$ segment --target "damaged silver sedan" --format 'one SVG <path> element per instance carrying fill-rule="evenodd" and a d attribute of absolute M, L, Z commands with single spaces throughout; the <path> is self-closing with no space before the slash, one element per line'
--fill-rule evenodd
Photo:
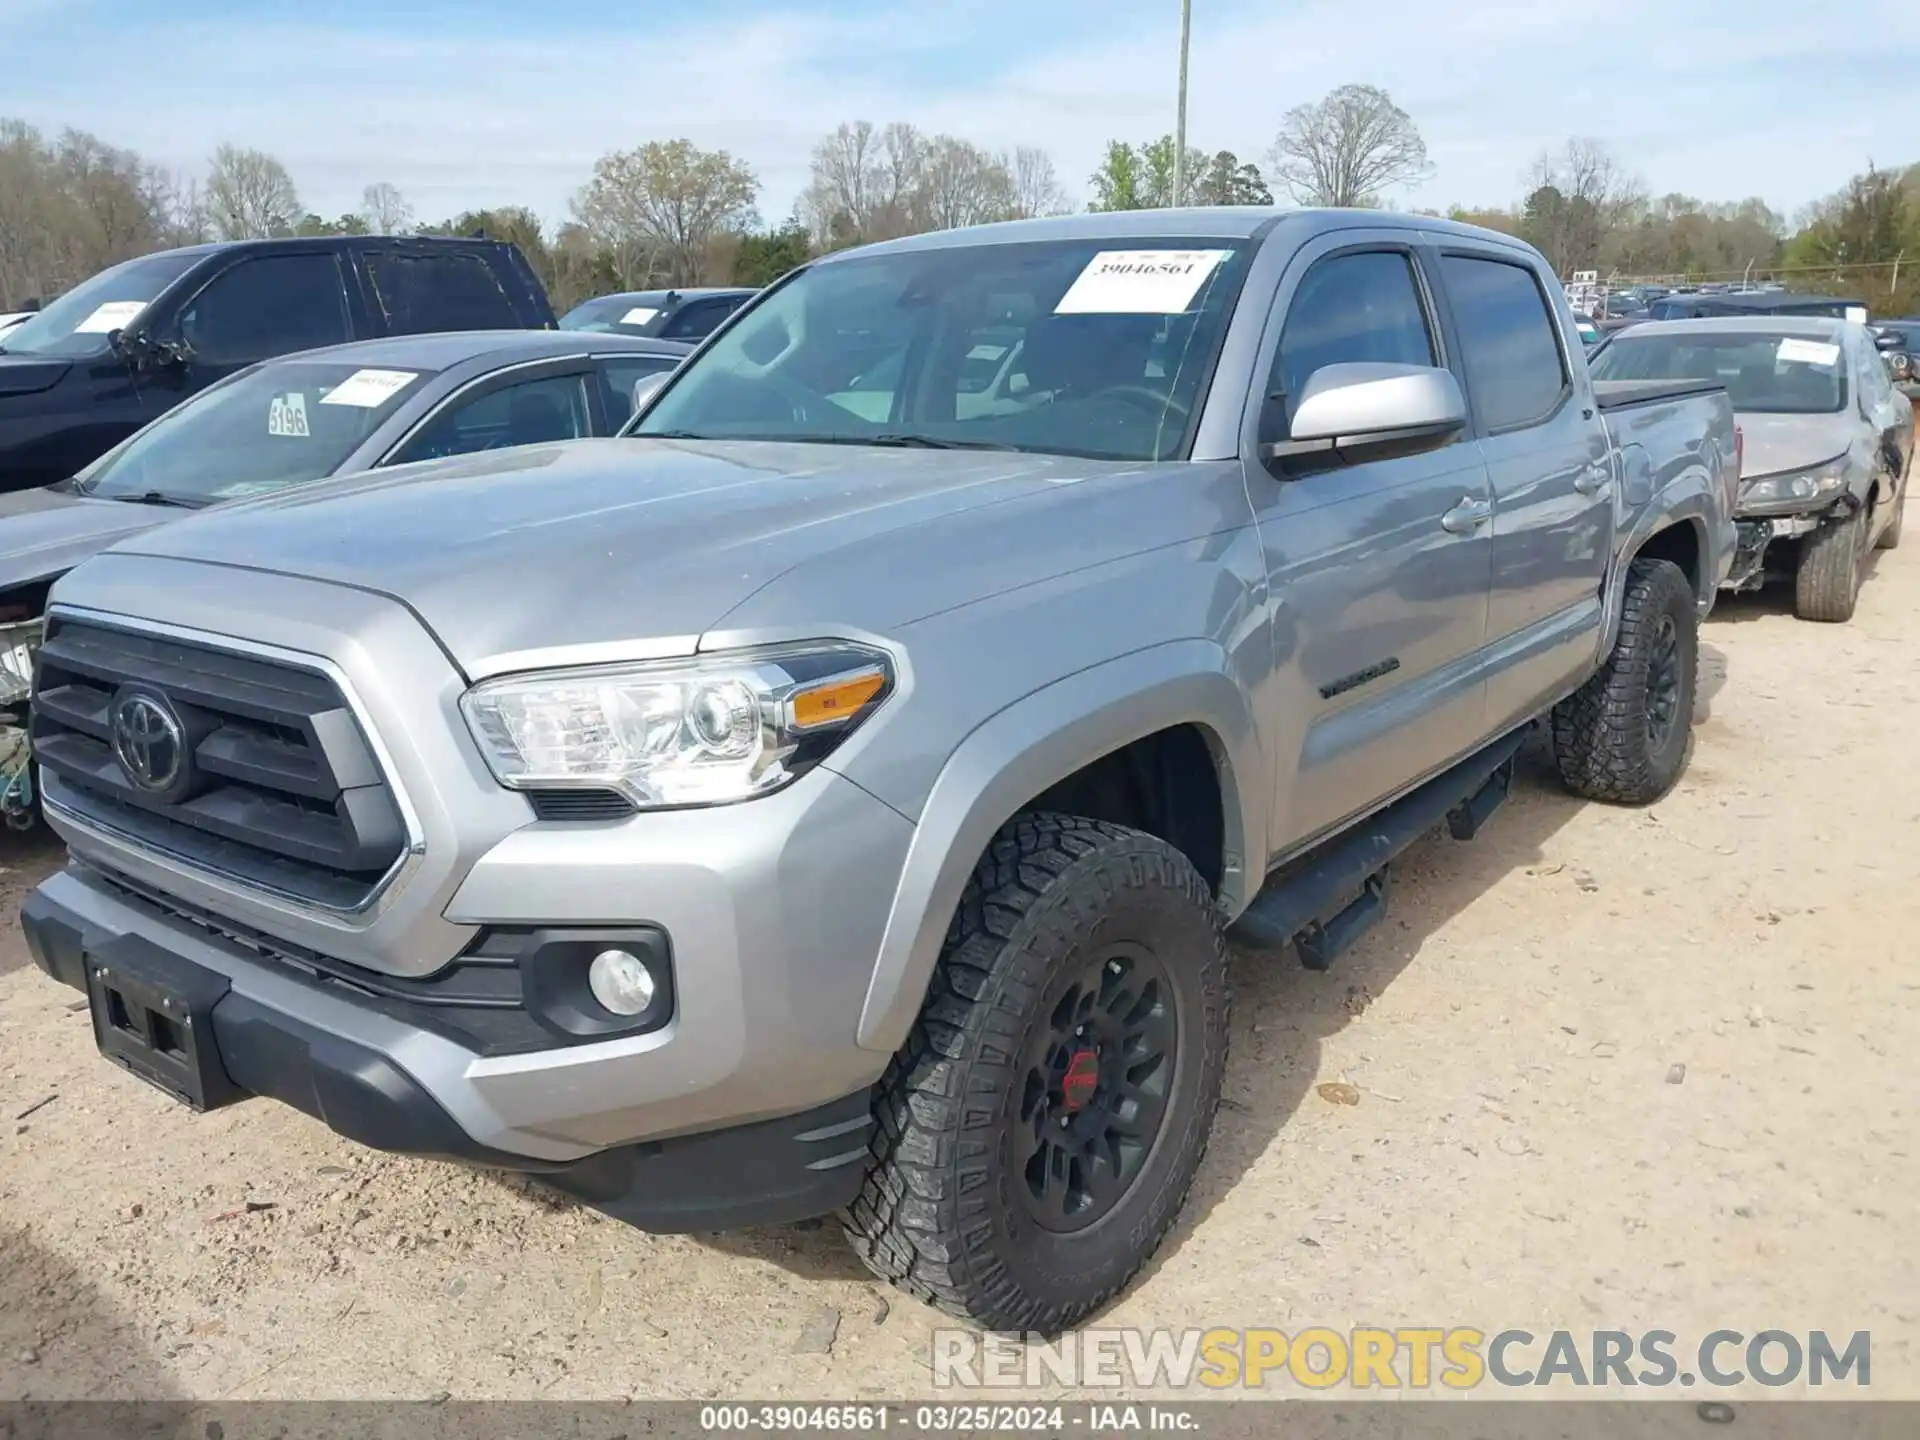
<path fill-rule="evenodd" d="M 1867 326 L 1839 319 L 1779 317 L 1706 319 L 1648 323 L 1613 336 L 1590 360 L 1596 380 L 1709 378 L 1722 384 L 1732 398 L 1743 443 L 1738 514 L 1739 547 L 1724 586 L 1732 591 L 1758 589 L 1770 576 L 1791 577 L 1800 619 L 1842 623 L 1853 616 L 1869 553 L 1898 544 L 1914 440 L 1913 408 L 1895 389 Z"/>

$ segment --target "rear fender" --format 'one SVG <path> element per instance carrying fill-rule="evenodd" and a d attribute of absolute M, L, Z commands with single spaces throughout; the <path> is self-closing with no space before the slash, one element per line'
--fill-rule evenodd
<path fill-rule="evenodd" d="M 994 715 L 967 736 L 940 771 L 920 815 L 892 904 L 860 1019 L 857 1041 L 861 1047 L 892 1054 L 904 1042 L 917 1016 L 964 887 L 995 833 L 1028 802 L 1091 761 L 1164 728 L 1192 723 L 1207 737 L 1221 788 L 1225 866 L 1219 902 L 1224 918 L 1233 918 L 1249 903 L 1249 844 L 1265 859 L 1268 781 L 1247 696 L 1228 672 L 1225 651 L 1208 641 L 1186 639 L 1121 656 L 1048 685 Z"/>

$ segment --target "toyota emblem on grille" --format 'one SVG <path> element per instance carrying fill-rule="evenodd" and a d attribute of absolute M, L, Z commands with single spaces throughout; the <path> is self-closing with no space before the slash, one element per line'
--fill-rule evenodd
<path fill-rule="evenodd" d="M 164 793 L 179 782 L 187 758 L 184 732 L 180 720 L 163 697 L 134 691 L 118 697 L 111 713 L 112 749 L 121 767 L 137 787 L 151 793 Z"/>

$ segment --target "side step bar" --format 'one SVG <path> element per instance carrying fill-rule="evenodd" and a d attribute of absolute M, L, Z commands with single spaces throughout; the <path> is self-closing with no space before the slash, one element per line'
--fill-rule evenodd
<path fill-rule="evenodd" d="M 1444 819 L 1455 839 L 1471 839 L 1510 793 L 1515 756 L 1528 732 L 1523 728 L 1488 746 L 1332 840 L 1289 873 L 1271 880 L 1230 930 L 1235 941 L 1257 948 L 1278 949 L 1294 941 L 1304 966 L 1323 971 L 1386 913 L 1389 888 L 1388 863 Z"/>

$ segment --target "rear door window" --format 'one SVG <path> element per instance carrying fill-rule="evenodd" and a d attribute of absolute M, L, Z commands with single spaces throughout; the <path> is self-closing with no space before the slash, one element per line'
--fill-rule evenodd
<path fill-rule="evenodd" d="M 1441 265 L 1475 406 L 1486 429 L 1497 433 L 1543 422 L 1556 408 L 1569 385 L 1555 325 L 1539 283 L 1530 266 L 1464 255 L 1446 255 Z"/>
<path fill-rule="evenodd" d="M 424 251 L 371 251 L 365 261 L 376 304 L 392 333 L 521 328 L 520 320 L 488 256 L 473 250 Z"/>
<path fill-rule="evenodd" d="M 464 398 L 456 397 L 397 455 L 395 464 L 588 437 L 593 432 L 582 373 L 536 378 Z"/>

